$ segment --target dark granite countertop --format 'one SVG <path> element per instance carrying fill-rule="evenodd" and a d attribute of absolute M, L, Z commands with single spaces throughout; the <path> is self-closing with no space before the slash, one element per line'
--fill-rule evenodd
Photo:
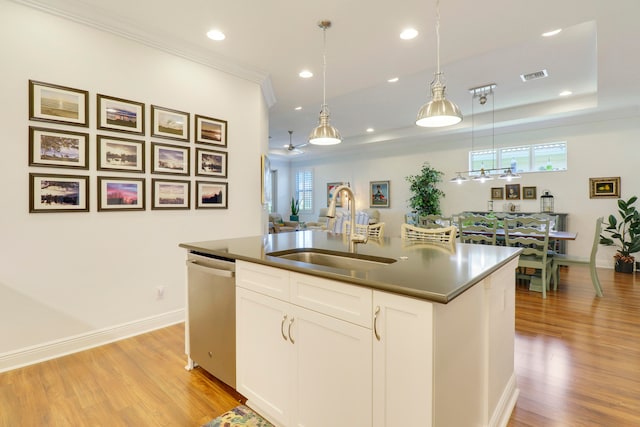
<path fill-rule="evenodd" d="M 396 238 L 371 239 L 368 243 L 357 245 L 357 254 L 398 259 L 395 263 L 375 267 L 365 270 L 349 270 L 322 266 L 284 259 L 267 255 L 272 252 L 301 248 L 311 248 L 333 251 L 348 252 L 348 243 L 346 235 L 311 230 L 303 231 L 188 243 L 178 245 L 188 250 L 226 258 L 247 261 L 345 282 L 441 303 L 447 303 L 519 255 L 521 250 L 507 247 L 464 244 L 456 242 L 455 249 L 423 243 L 415 243 Z"/>

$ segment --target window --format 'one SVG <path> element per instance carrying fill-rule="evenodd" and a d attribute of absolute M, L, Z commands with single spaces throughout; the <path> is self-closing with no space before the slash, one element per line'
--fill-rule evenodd
<path fill-rule="evenodd" d="M 272 196 L 270 201 L 268 203 L 268 212 L 273 213 L 277 212 L 277 201 L 278 197 L 277 190 L 278 187 L 277 182 L 277 170 L 273 168 L 270 172 L 271 176 L 271 192 Z"/>
<path fill-rule="evenodd" d="M 530 145 L 515 147 L 509 147 L 493 150 L 487 150 L 471 151 L 469 154 L 469 165 L 470 175 L 478 175 L 480 170 L 497 169 L 489 173 L 494 174 L 499 174 L 508 169 L 515 173 L 556 171 L 567 170 L 567 142 L 555 142 L 553 143 Z"/>
<path fill-rule="evenodd" d="M 293 195 L 299 202 L 300 212 L 307 212 L 309 213 L 313 211 L 313 172 L 309 169 L 295 171 L 295 186 L 293 190 Z"/>

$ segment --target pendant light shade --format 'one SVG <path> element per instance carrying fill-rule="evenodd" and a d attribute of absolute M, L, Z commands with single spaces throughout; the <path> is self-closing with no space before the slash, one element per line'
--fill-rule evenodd
<path fill-rule="evenodd" d="M 318 126 L 313 129 L 309 136 L 308 142 L 315 145 L 333 145 L 341 143 L 342 139 L 338 130 L 329 123 L 329 111 L 326 102 L 326 31 L 331 25 L 331 21 L 325 20 L 318 23 L 318 25 L 323 31 L 323 103 L 321 108 Z"/>
<path fill-rule="evenodd" d="M 462 119 L 462 115 L 458 106 L 445 98 L 445 86 L 442 81 L 442 74 L 440 70 L 440 38 L 439 29 L 440 23 L 439 0 L 436 1 L 436 35 L 437 71 L 434 79 L 431 84 L 431 101 L 423 105 L 419 111 L 416 120 L 416 125 L 423 127 L 440 127 L 453 125 L 459 123 Z"/>

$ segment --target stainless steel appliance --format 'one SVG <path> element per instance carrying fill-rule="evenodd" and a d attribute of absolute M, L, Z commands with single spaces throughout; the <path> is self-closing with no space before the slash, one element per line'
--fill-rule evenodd
<path fill-rule="evenodd" d="M 187 262 L 188 278 L 188 341 L 187 352 L 189 358 L 223 382 L 234 388 L 236 384 L 235 319 L 235 260 L 227 259 L 192 251 L 188 256 Z"/>

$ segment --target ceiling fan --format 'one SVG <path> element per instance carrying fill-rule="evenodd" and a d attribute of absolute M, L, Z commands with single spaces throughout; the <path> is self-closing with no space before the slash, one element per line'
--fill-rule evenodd
<path fill-rule="evenodd" d="M 293 131 L 289 129 L 288 133 L 289 133 L 290 140 L 289 144 L 283 147 L 287 149 L 287 154 L 294 155 L 303 153 L 304 152 L 298 148 L 308 145 L 308 143 L 299 144 L 297 145 L 293 145 L 292 140 L 292 135 Z"/>

